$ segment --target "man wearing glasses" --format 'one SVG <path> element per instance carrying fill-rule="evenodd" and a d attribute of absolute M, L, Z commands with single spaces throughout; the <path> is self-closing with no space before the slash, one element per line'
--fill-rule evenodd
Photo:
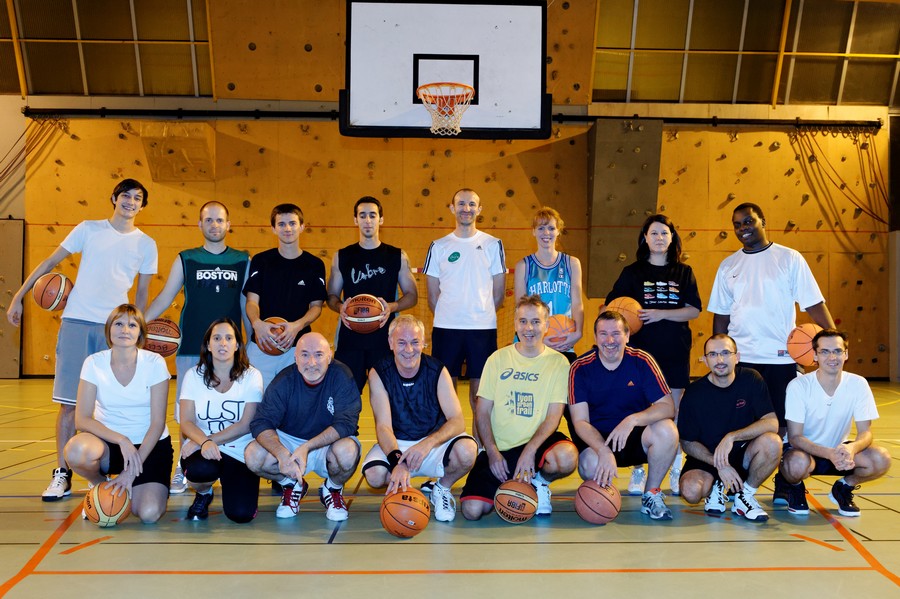
<path fill-rule="evenodd" d="M 792 514 L 804 515 L 809 513 L 803 480 L 812 475 L 840 477 L 832 487 L 829 499 L 836 504 L 840 515 L 854 517 L 860 516 L 860 509 L 855 505 L 853 493 L 861 484 L 881 477 L 890 469 L 891 456 L 884 448 L 874 445 L 871 422 L 879 417 L 870 387 L 863 377 L 842 370 L 849 353 L 846 333 L 827 328 L 815 335 L 812 342 L 818 369 L 791 382 L 787 388 L 786 411 L 789 445 L 785 452 L 780 472 L 790 485 L 788 508 Z M 856 421 L 856 437 L 850 441 L 851 424 Z"/>
<path fill-rule="evenodd" d="M 447 522 L 454 521 L 457 507 L 451 491 L 451 486 L 471 469 L 478 451 L 474 438 L 466 434 L 463 413 L 449 373 L 442 363 L 431 356 L 422 354 L 424 347 L 424 324 L 411 315 L 401 315 L 389 325 L 388 341 L 392 354 L 375 363 L 368 375 L 370 398 L 375 422 L 377 442 L 366 456 L 362 469 L 368 483 L 375 488 L 387 487 L 387 494 L 407 490 L 411 477 L 425 476 L 437 478 L 429 497 L 436 520 Z"/>
<path fill-rule="evenodd" d="M 778 423 L 765 382 L 755 370 L 736 366 L 740 358 L 734 339 L 725 334 L 715 334 L 706 341 L 704 360 L 710 370 L 709 374 L 693 382 L 687 387 L 680 409 L 678 427 L 682 448 L 687 457 L 681 475 L 681 494 L 688 503 L 694 504 L 706 497 L 704 509 L 709 514 L 723 514 L 727 506 L 727 493 L 734 493 L 732 512 L 754 522 L 765 522 L 769 517 L 755 497 L 758 487 L 775 471 L 781 457 L 781 438 L 777 435 Z"/>

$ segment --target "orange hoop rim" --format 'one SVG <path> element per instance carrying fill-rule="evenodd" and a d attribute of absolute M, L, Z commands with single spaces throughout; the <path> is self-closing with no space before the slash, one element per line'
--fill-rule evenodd
<path fill-rule="evenodd" d="M 458 82 L 432 82 L 417 87 L 416 92 L 417 97 L 424 103 L 434 105 L 441 109 L 448 110 L 453 110 L 457 104 L 462 104 L 471 101 L 475 92 L 474 87 Z M 445 87 L 461 88 L 461 92 L 447 92 L 440 88 Z"/>

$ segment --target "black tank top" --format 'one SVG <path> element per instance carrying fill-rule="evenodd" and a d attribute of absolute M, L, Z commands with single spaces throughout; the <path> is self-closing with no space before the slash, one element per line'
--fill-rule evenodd
<path fill-rule="evenodd" d="M 416 375 L 409 379 L 402 377 L 397 370 L 393 356 L 386 357 L 375 364 L 374 369 L 378 374 L 389 396 L 392 419 L 392 426 L 395 437 L 399 440 L 412 441 L 422 439 L 438 429 L 445 423 L 446 419 L 438 401 L 437 388 L 439 379 L 443 366 L 440 361 L 427 354 L 422 354 L 420 367 Z"/>
<path fill-rule="evenodd" d="M 342 300 L 364 293 L 379 297 L 389 302 L 396 301 L 398 294 L 398 282 L 401 259 L 401 252 L 399 248 L 383 243 L 373 249 L 364 249 L 357 243 L 338 250 L 339 269 L 343 280 Z M 374 332 L 366 334 L 355 333 L 341 323 L 338 335 L 338 345 L 346 344 L 344 349 L 370 349 L 387 347 L 387 333 L 392 315 L 385 326 Z"/>

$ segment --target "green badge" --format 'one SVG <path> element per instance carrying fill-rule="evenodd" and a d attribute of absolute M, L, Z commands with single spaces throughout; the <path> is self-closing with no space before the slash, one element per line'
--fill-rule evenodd
<path fill-rule="evenodd" d="M 457 261 L 460 257 L 460 253 L 458 252 L 453 252 L 448 258 L 448 262 L 453 263 Z"/>

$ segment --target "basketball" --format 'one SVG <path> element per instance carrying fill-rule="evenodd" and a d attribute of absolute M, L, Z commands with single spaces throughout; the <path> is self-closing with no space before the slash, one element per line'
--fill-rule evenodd
<path fill-rule="evenodd" d="M 131 514 L 130 503 L 130 497 L 126 492 L 118 495 L 112 495 L 112 489 L 105 483 L 100 483 L 91 488 L 85 496 L 83 502 L 83 508 L 84 514 L 89 521 L 101 527 L 111 527 L 126 519 Z"/>
<path fill-rule="evenodd" d="M 147 336 L 144 348 L 165 357 L 171 356 L 177 351 L 181 343 L 181 332 L 179 326 L 173 321 L 163 318 L 159 318 L 147 323 Z"/>
<path fill-rule="evenodd" d="M 380 518 L 383 528 L 389 533 L 400 538 L 411 538 L 423 531 L 428 525 L 431 513 L 430 502 L 419 490 L 410 488 L 406 491 L 399 491 L 385 497 L 380 508 Z"/>
<path fill-rule="evenodd" d="M 265 349 L 260 345 L 258 345 L 260 350 L 268 355 L 277 356 L 287 352 L 290 348 L 283 350 L 277 347 L 271 350 Z M 286 319 L 279 317 L 268 317 L 263 321 L 272 324 L 281 325 L 287 322 Z M 284 330 L 284 326 L 279 326 L 275 328 L 275 334 L 281 334 Z"/>
<path fill-rule="evenodd" d="M 66 305 L 68 297 L 73 287 L 71 280 L 61 273 L 52 272 L 43 275 L 36 281 L 32 289 L 33 298 L 38 305 L 45 310 L 54 311 L 62 310 Z"/>
<path fill-rule="evenodd" d="M 605 309 L 618 312 L 623 315 L 628 323 L 631 335 L 637 332 L 641 329 L 643 323 L 639 317 L 639 312 L 642 308 L 638 301 L 630 297 L 623 296 L 615 299 L 605 305 Z M 601 307 L 601 312 L 604 310 Z"/>
<path fill-rule="evenodd" d="M 822 328 L 815 324 L 811 323 L 805 323 L 794 328 L 789 335 L 787 341 L 788 354 L 800 365 L 806 367 L 814 364 L 814 353 L 812 345 L 812 339 Z"/>
<path fill-rule="evenodd" d="M 498 515 L 505 521 L 516 524 L 520 524 L 528 521 L 534 516 L 538 505 L 537 493 L 531 484 L 513 480 L 508 480 L 501 484 L 494 496 L 494 508 Z"/>
<path fill-rule="evenodd" d="M 555 343 L 564 341 L 568 333 L 575 332 L 576 328 L 575 321 L 567 316 L 559 314 L 551 316 L 548 322 L 548 328 L 546 336 L 550 341 Z"/>
<path fill-rule="evenodd" d="M 577 489 L 574 501 L 575 512 L 585 521 L 592 524 L 606 524 L 616 518 L 621 508 L 621 497 L 619 491 L 612 485 L 605 487 L 601 486 L 593 480 L 587 480 Z"/>
<path fill-rule="evenodd" d="M 344 302 L 346 317 L 350 329 L 358 333 L 370 333 L 380 328 L 380 324 L 381 318 L 384 312 L 384 307 L 380 301 L 374 296 L 367 294 L 359 294 L 349 299 Z"/>

